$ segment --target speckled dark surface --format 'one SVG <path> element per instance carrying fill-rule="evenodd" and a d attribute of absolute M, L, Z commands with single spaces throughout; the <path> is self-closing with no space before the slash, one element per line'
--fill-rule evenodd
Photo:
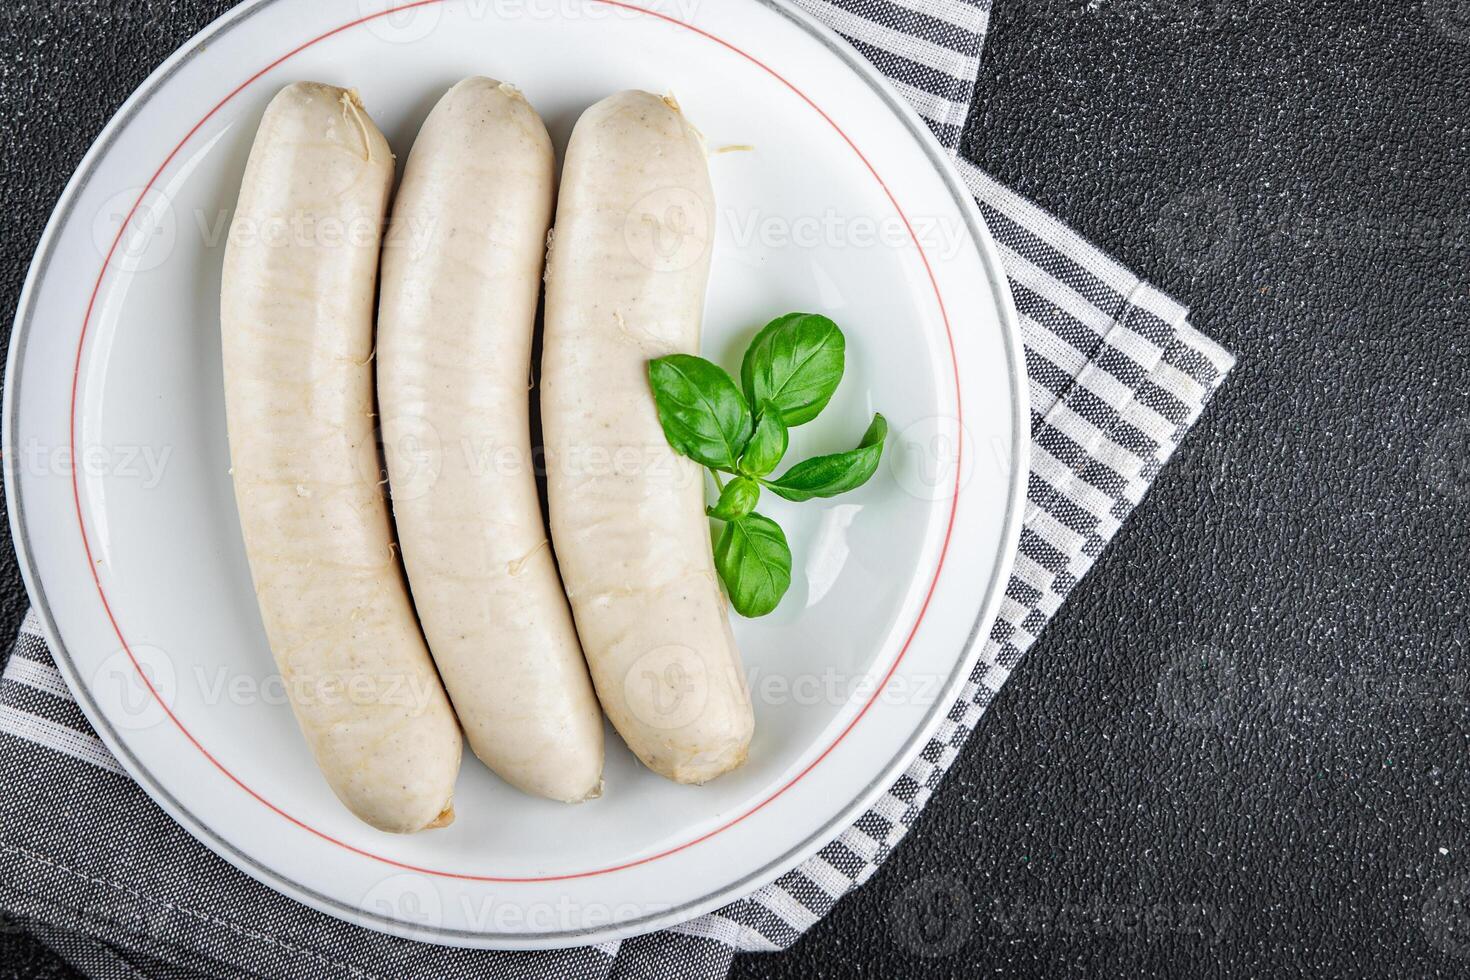
<path fill-rule="evenodd" d="M 1470 624 L 1470 6 L 1460 0 L 1358 4 L 1329 0 L 1103 0 L 1089 13 L 1061 0 L 998 0 L 966 153 L 1194 308 L 1194 322 L 1242 356 L 1241 366 L 1143 505 L 1011 681 L 910 839 L 881 873 L 787 955 L 739 959 L 738 977 L 1184 976 L 1456 977 L 1470 975 Z M 156 63 L 229 4 L 181 0 L 11 0 L 0 16 L 0 131 L 5 134 L 0 262 L 6 321 L 48 212 L 92 137 Z M 47 952 L 0 927 L 0 977 L 70 976 Z M 0 561 L 0 632 L 11 633 L 25 599 L 7 546 Z"/>

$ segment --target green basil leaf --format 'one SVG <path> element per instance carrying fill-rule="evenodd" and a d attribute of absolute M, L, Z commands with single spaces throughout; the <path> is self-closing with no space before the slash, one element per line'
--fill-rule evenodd
<path fill-rule="evenodd" d="M 821 315 L 793 313 L 773 321 L 757 334 L 746 353 L 741 370 L 742 387 L 750 404 L 758 406 L 769 400 L 776 405 L 786 426 L 796 427 L 812 420 L 826 407 L 841 381 L 845 367 L 845 338 L 833 321 Z"/>
<path fill-rule="evenodd" d="M 706 466 L 733 472 L 752 433 L 753 421 L 743 395 L 728 374 L 714 363 L 692 355 L 676 354 L 650 361 L 648 371 L 659 419 L 670 445 L 678 452 Z"/>
<path fill-rule="evenodd" d="M 817 497 L 834 497 L 858 488 L 868 482 L 876 472 L 880 462 L 888 430 L 886 419 L 879 413 L 870 426 L 858 448 L 848 452 L 814 458 L 796 465 L 777 481 L 764 483 L 767 487 L 785 499 L 801 502 Z"/>
<path fill-rule="evenodd" d="M 757 618 L 773 612 L 790 587 L 792 559 L 784 531 L 773 521 L 755 512 L 726 525 L 715 547 L 716 565 L 735 610 L 747 618 Z"/>
<path fill-rule="evenodd" d="M 709 516 L 722 521 L 735 521 L 748 515 L 753 511 L 759 500 L 761 488 L 757 480 L 747 477 L 739 477 L 725 486 L 716 505 L 707 510 Z"/>
<path fill-rule="evenodd" d="M 761 410 L 755 425 L 754 433 L 739 463 L 740 472 L 753 477 L 763 477 L 774 471 L 785 455 L 789 445 L 789 432 L 776 406 L 770 401 L 761 404 Z"/>

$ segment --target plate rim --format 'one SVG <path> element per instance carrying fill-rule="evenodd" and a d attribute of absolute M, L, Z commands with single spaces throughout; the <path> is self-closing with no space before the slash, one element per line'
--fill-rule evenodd
<path fill-rule="evenodd" d="M 540 933 L 489 933 L 400 922 L 324 895 L 266 866 L 212 830 L 157 781 L 121 738 L 92 697 L 64 643 L 40 582 L 25 521 L 25 508 L 12 449 L 18 443 L 19 425 L 16 410 L 23 373 L 19 371 L 34 318 L 38 286 L 50 270 L 59 234 L 113 143 L 151 97 L 216 38 L 283 0 L 248 0 L 205 26 L 166 58 L 119 107 L 83 156 L 47 221 L 32 257 L 18 302 L 6 363 L 0 445 L 9 521 L 21 575 L 59 671 L 94 731 L 135 782 L 193 838 L 246 874 L 275 891 L 334 918 L 380 932 L 453 946 L 501 949 L 544 949 L 587 944 L 641 935 L 684 922 L 748 894 L 803 862 L 859 818 L 916 757 L 948 712 L 980 654 L 986 629 L 997 614 L 1018 551 L 1029 464 L 1029 394 L 1014 300 L 990 231 L 953 161 L 926 124 L 881 73 L 832 30 L 802 10 L 779 0 L 749 0 L 780 16 L 821 43 L 878 96 L 917 141 L 953 197 L 983 265 L 1000 324 L 1011 390 L 1012 428 L 1011 468 L 1000 553 L 983 593 L 974 627 L 924 722 L 857 795 L 818 829 L 776 859 L 701 898 L 613 925 Z M 365 17 L 339 27 L 342 31 L 374 17 Z M 391 7 L 373 16 L 383 16 L 403 7 Z M 405 0 L 405 7 L 425 5 Z"/>

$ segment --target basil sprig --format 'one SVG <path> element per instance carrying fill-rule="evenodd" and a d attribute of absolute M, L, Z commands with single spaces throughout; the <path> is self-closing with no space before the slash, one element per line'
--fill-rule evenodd
<path fill-rule="evenodd" d="M 834 497 L 858 488 L 868 482 L 877 471 L 888 432 L 887 420 L 877 413 L 858 448 L 848 452 L 814 458 L 798 464 L 779 479 L 764 484 L 781 497 L 796 502 L 802 502 L 815 498 Z"/>
<path fill-rule="evenodd" d="M 832 400 L 845 372 L 846 342 L 839 328 L 828 317 L 794 312 L 774 320 L 757 334 L 743 358 L 739 386 L 721 367 L 694 355 L 678 354 L 650 361 L 648 372 L 659 420 L 671 448 L 714 471 L 721 491 L 717 503 L 708 509 L 709 516 L 726 523 L 713 549 L 716 567 L 735 610 L 751 619 L 771 613 L 791 586 L 792 554 L 779 524 L 755 511 L 763 487 L 792 502 L 833 497 L 857 489 L 872 479 L 880 463 L 889 425 L 877 414 L 857 448 L 847 452 L 816 457 L 797 464 L 777 479 L 769 479 L 789 450 L 789 430 L 814 420 Z M 720 473 L 734 477 L 728 482 L 720 481 Z"/>
<path fill-rule="evenodd" d="M 760 495 L 760 484 L 753 478 L 742 476 L 723 487 L 718 503 L 707 511 L 709 516 L 723 521 L 734 522 L 746 517 L 753 512 Z"/>
<path fill-rule="evenodd" d="M 710 362 L 692 355 L 676 354 L 650 362 L 649 373 L 661 424 L 671 446 L 680 453 L 710 468 L 732 472 L 750 439 L 754 424 L 744 397 L 726 372 Z"/>
<path fill-rule="evenodd" d="M 789 431 L 776 406 L 770 400 L 761 404 L 760 414 L 755 422 L 753 434 L 738 464 L 740 472 L 759 478 L 772 473 L 785 455 L 789 446 Z"/>
<path fill-rule="evenodd" d="M 794 313 L 775 320 L 758 333 L 745 354 L 741 371 L 742 387 L 751 404 L 773 403 L 788 429 L 814 420 L 829 402 L 841 381 L 845 367 L 845 338 L 834 322 L 821 315 Z"/>
<path fill-rule="evenodd" d="M 792 558 L 784 532 L 776 522 L 757 513 L 752 513 L 726 524 L 715 546 L 716 565 L 736 608 L 742 615 L 752 618 L 764 616 L 775 610 L 790 586 Z"/>

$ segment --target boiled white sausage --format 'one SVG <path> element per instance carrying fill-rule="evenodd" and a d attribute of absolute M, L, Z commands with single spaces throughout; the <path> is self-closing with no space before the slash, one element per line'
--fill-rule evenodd
<path fill-rule="evenodd" d="M 671 450 L 658 422 L 647 374 L 648 360 L 675 352 L 698 353 L 716 216 L 704 142 L 673 101 L 643 92 L 621 92 L 591 107 L 577 123 L 567 152 L 549 264 L 541 398 L 554 546 L 599 697 L 613 724 L 636 755 L 651 769 L 675 781 L 701 784 L 743 764 L 754 728 L 752 707 L 713 562 L 701 467 Z"/>
<path fill-rule="evenodd" d="M 428 116 L 408 161 L 384 251 L 377 362 L 380 406 L 394 513 L 413 596 L 431 651 L 474 751 L 494 772 L 527 793 L 577 803 L 601 793 L 603 754 L 603 722 L 547 537 L 532 461 L 528 388 L 532 343 L 554 195 L 555 163 L 552 145 L 542 120 L 516 89 L 492 79 L 473 77 L 455 86 Z"/>
<path fill-rule="evenodd" d="M 221 306 L 225 390 L 236 499 L 265 631 L 302 730 L 331 788 L 352 812 L 379 830 L 406 833 L 449 823 L 463 739 L 418 627 L 395 550 L 379 470 L 373 403 L 373 307 L 382 228 L 394 170 L 392 153 L 355 93 L 322 84 L 300 83 L 283 89 L 266 110 L 249 160 L 225 257 Z"/>

